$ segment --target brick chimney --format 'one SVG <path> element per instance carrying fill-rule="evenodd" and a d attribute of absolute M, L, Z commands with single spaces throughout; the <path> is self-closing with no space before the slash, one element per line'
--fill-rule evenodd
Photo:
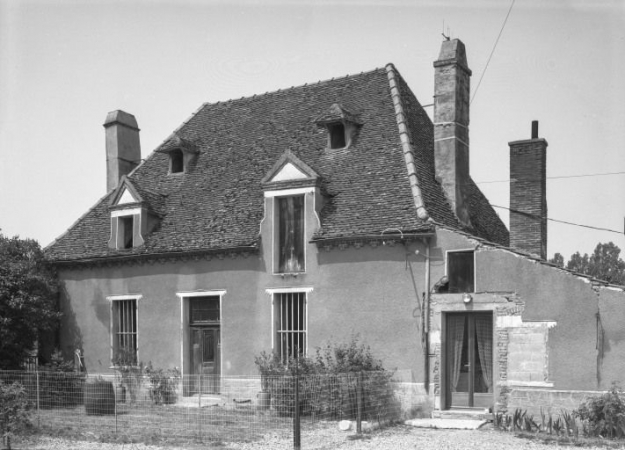
<path fill-rule="evenodd" d="M 435 74 L 434 119 L 435 161 L 435 172 L 437 181 L 441 184 L 448 200 L 461 223 L 465 225 L 470 225 L 465 189 L 469 179 L 469 128 L 470 78 L 472 73 L 468 66 L 464 43 L 457 39 L 443 41 L 438 60 L 434 62 Z"/>
<path fill-rule="evenodd" d="M 107 180 L 107 193 L 116 188 L 121 177 L 128 174 L 140 163 L 141 157 L 139 130 L 137 122 L 133 115 L 120 110 L 116 110 L 108 113 L 104 125 L 105 130 L 106 152 Z"/>
<path fill-rule="evenodd" d="M 510 246 L 528 253 L 535 254 L 546 260 L 547 252 L 547 212 L 546 189 L 546 152 L 548 144 L 546 140 L 538 137 L 538 121 L 532 121 L 532 139 L 509 142 L 510 152 Z"/>

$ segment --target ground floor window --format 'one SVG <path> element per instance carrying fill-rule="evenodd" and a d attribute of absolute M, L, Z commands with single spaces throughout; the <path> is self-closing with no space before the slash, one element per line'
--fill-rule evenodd
<path fill-rule="evenodd" d="M 137 298 L 129 299 L 125 298 L 112 301 L 112 329 L 113 351 L 113 362 L 117 364 L 136 364 L 138 360 L 137 317 Z"/>
<path fill-rule="evenodd" d="M 278 293 L 274 294 L 275 345 L 274 351 L 279 355 L 281 361 L 286 362 L 291 358 L 295 358 L 306 355 L 307 341 L 307 305 L 305 292 L 291 292 L 287 293 Z"/>

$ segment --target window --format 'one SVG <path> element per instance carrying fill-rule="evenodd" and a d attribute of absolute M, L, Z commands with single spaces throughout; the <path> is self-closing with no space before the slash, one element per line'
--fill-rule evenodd
<path fill-rule="evenodd" d="M 138 358 L 137 325 L 137 298 L 131 299 L 126 298 L 112 301 L 112 330 L 113 352 L 113 361 L 117 364 L 124 364 L 128 365 L 137 364 Z"/>
<path fill-rule="evenodd" d="M 278 293 L 274 294 L 274 313 L 276 337 L 275 340 L 276 346 L 275 350 L 283 362 L 287 362 L 289 358 L 296 358 L 300 355 L 305 356 L 307 344 L 307 315 L 306 292 L 290 292 L 288 293 Z"/>
<path fill-rule="evenodd" d="M 457 293 L 474 292 L 474 251 L 455 251 L 447 253 L 447 274 L 449 282 L 448 293 Z"/>
<path fill-rule="evenodd" d="M 196 297 L 190 298 L 190 324 L 215 324 L 220 322 L 220 296 L 208 296 L 206 297 Z"/>
<path fill-rule="evenodd" d="M 134 226 L 134 218 L 131 214 L 130 216 L 120 216 L 118 219 L 118 248 L 125 249 L 133 248 L 134 244 L 133 236 L 134 232 L 133 230 Z"/>
<path fill-rule="evenodd" d="M 277 197 L 278 221 L 278 273 L 284 273 L 303 272 L 305 268 L 304 239 L 304 195 L 284 197 Z"/>
<path fill-rule="evenodd" d="M 184 170 L 184 156 L 182 150 L 178 149 L 170 151 L 170 173 L 182 173 Z"/>
<path fill-rule="evenodd" d="M 343 123 L 334 123 L 332 124 L 328 124 L 328 127 L 330 146 L 331 149 L 337 149 L 346 147 L 345 127 Z"/>

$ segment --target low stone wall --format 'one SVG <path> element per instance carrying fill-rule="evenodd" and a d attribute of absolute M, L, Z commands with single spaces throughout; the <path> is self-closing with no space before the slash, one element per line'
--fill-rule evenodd
<path fill-rule="evenodd" d="M 228 402 L 233 402 L 233 400 L 251 400 L 255 404 L 257 401 L 257 395 L 261 390 L 261 381 L 259 377 L 247 377 L 237 378 L 223 377 L 221 381 L 221 390 L 220 395 Z"/>
<path fill-rule="evenodd" d="M 406 382 L 393 382 L 393 386 L 396 396 L 399 401 L 402 415 L 407 418 L 429 417 L 434 405 L 433 396 L 431 396 L 425 391 L 424 383 Z"/>
<path fill-rule="evenodd" d="M 510 415 L 515 409 L 527 410 L 527 413 L 535 416 L 540 416 L 541 408 L 545 414 L 559 415 L 564 410 L 570 412 L 576 409 L 585 400 L 590 397 L 603 395 L 603 391 L 581 391 L 557 390 L 534 388 L 524 388 L 509 387 L 508 398 L 507 411 Z"/>

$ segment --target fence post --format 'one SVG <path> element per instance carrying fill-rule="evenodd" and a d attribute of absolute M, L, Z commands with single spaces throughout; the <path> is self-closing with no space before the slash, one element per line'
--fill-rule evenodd
<path fill-rule="evenodd" d="M 363 395 L 362 391 L 363 387 L 362 378 L 362 371 L 357 374 L 357 433 L 360 434 L 362 433 L 362 413 Z"/>
<path fill-rule="evenodd" d="M 38 425 L 39 429 L 41 427 L 40 420 L 40 394 L 39 389 L 40 391 L 39 378 L 39 372 L 37 369 L 36 374 L 36 392 L 37 412 L 37 417 Z"/>
<path fill-rule="evenodd" d="M 118 433 L 118 425 L 117 404 L 118 401 L 117 396 L 117 390 L 116 379 L 114 378 L 113 388 L 114 398 L 114 404 L 115 424 L 115 433 L 116 437 Z"/>
<path fill-rule="evenodd" d="M 202 384 L 202 376 L 201 374 L 197 374 L 196 386 L 199 386 L 198 393 L 198 439 L 200 442 L 202 438 L 201 423 L 201 406 Z"/>
<path fill-rule="evenodd" d="M 300 420 L 299 401 L 299 376 L 297 368 L 297 361 L 296 363 L 295 387 L 294 398 L 294 405 L 293 428 L 293 440 L 294 438 L 293 446 L 294 450 L 301 450 Z"/>

